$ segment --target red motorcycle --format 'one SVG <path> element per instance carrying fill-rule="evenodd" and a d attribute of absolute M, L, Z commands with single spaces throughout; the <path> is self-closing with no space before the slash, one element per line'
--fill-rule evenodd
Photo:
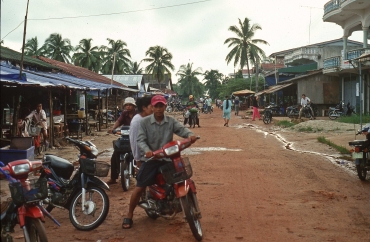
<path fill-rule="evenodd" d="M 192 170 L 189 158 L 185 157 L 181 157 L 181 151 L 187 148 L 191 145 L 191 139 L 185 139 L 181 141 L 171 141 L 158 150 L 153 152 L 153 156 L 146 162 L 156 162 L 155 159 L 171 158 L 171 161 L 159 168 L 159 173 L 156 178 L 156 184 L 149 186 L 145 195 L 139 203 L 139 206 L 144 209 L 150 218 L 155 219 L 159 217 L 172 218 L 178 213 L 184 211 L 184 217 L 189 225 L 193 235 L 198 241 L 202 240 L 203 235 L 200 222 L 201 214 L 196 195 L 197 193 L 194 181 L 190 178 L 192 175 Z"/>
<path fill-rule="evenodd" d="M 9 187 L 11 195 L 11 199 L 8 199 L 1 207 L 6 209 L 1 211 L 1 241 L 8 242 L 14 241 L 12 237 L 9 233 L 14 231 L 15 224 L 19 224 L 23 231 L 24 237 L 26 242 L 46 242 L 48 241 L 45 229 L 43 224 L 45 221 L 44 214 L 51 218 L 59 227 L 60 225 L 42 206 L 41 201 L 48 195 L 47 180 L 36 177 L 33 180 L 28 178 L 30 172 L 38 170 L 42 168 L 42 161 L 17 160 L 9 163 L 5 166 L 1 161 L 0 164 L 0 177 L 5 177 L 9 182 Z"/>

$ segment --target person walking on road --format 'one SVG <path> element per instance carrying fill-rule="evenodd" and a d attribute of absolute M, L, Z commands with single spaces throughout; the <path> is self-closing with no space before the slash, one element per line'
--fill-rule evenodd
<path fill-rule="evenodd" d="M 235 114 L 237 117 L 239 112 L 240 102 L 239 97 L 236 97 L 234 101 Z"/>
<path fill-rule="evenodd" d="M 224 123 L 225 121 L 224 126 L 228 127 L 228 124 L 230 119 L 231 109 L 232 103 L 228 96 L 225 96 L 225 100 L 223 102 L 223 113 Z"/>
<path fill-rule="evenodd" d="M 255 121 L 255 119 L 257 116 L 260 121 L 261 119 L 260 114 L 258 110 L 258 101 L 259 97 L 257 96 L 253 97 L 252 96 L 252 100 L 253 112 L 252 121 Z"/>

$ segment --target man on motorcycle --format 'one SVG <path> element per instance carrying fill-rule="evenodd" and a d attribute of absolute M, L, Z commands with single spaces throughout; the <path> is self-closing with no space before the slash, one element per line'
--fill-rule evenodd
<path fill-rule="evenodd" d="M 300 110 L 298 119 L 300 119 L 302 115 L 302 113 L 304 109 L 306 106 L 307 105 L 311 104 L 311 100 L 307 97 L 306 96 L 305 94 L 302 94 L 301 103 L 301 108 Z M 314 113 L 311 106 L 308 106 L 310 110 L 312 118 L 315 119 L 316 119 L 316 116 L 315 118 Z"/>
<path fill-rule="evenodd" d="M 196 140 L 196 137 L 190 130 L 186 128 L 174 118 L 164 115 L 167 103 L 165 99 L 162 95 L 157 95 L 152 98 L 151 103 L 153 110 L 153 114 L 143 118 L 140 123 L 137 141 L 138 146 L 141 152 L 141 156 L 148 158 L 153 156 L 153 152 L 169 142 L 173 140 L 173 133 L 184 138 L 190 138 L 193 144 Z M 130 229 L 133 224 L 133 212 L 139 201 L 141 194 L 145 191 L 145 187 L 154 184 L 158 168 L 168 162 L 164 160 L 156 160 L 154 161 L 144 162 L 141 166 L 137 176 L 137 184 L 131 196 L 130 201 L 128 214 L 124 219 L 122 225 L 122 229 Z"/>
<path fill-rule="evenodd" d="M 199 123 L 198 110 L 199 109 L 198 104 L 194 99 L 193 95 L 189 95 L 189 100 L 186 105 L 187 108 L 190 113 L 196 113 L 196 125 L 197 123 L 198 127 L 200 127 Z M 189 118 L 185 118 L 184 121 L 184 126 L 189 120 Z"/>
<path fill-rule="evenodd" d="M 42 127 L 41 131 L 43 134 L 45 146 L 47 148 L 49 148 L 49 142 L 46 140 L 48 139 L 47 128 L 46 114 L 44 110 L 42 108 L 42 104 L 40 103 L 38 104 L 37 105 L 36 110 L 32 111 L 27 117 L 24 118 L 27 120 L 32 119 Z"/>
<path fill-rule="evenodd" d="M 108 130 L 108 133 L 112 133 L 112 131 L 119 127 L 123 125 L 128 126 L 130 125 L 131 121 L 136 113 L 136 105 L 135 100 L 131 97 L 127 97 L 124 102 L 123 106 L 125 110 L 122 113 L 113 126 L 112 130 Z M 119 156 L 118 152 L 114 151 L 111 158 L 111 179 L 106 183 L 111 185 L 117 183 L 116 179 L 118 179 L 119 175 Z"/>

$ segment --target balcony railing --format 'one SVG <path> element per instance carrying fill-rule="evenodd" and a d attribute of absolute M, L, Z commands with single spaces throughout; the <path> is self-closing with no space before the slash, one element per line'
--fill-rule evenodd
<path fill-rule="evenodd" d="M 341 0 L 332 0 L 328 2 L 327 2 L 324 7 L 324 15 L 330 12 L 340 8 L 341 3 L 345 1 Z"/>
<path fill-rule="evenodd" d="M 305 58 L 312 59 L 319 54 L 319 52 L 318 48 L 314 48 L 301 48 L 296 50 L 292 53 L 284 56 L 284 63 L 290 63 L 297 59 Z"/>
<path fill-rule="evenodd" d="M 361 49 L 351 50 L 347 52 L 347 58 L 345 59 L 350 60 L 360 57 L 362 54 L 366 53 L 370 53 L 370 48 L 363 48 Z"/>
<path fill-rule="evenodd" d="M 334 57 L 328 58 L 324 60 L 324 69 L 339 68 L 341 63 L 341 57 L 339 56 Z"/>

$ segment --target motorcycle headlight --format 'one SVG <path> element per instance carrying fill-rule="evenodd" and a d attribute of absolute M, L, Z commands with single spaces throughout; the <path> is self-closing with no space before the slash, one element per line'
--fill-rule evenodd
<path fill-rule="evenodd" d="M 20 164 L 22 165 L 17 165 L 12 167 L 14 174 L 28 173 L 30 170 L 30 165 L 28 164 Z"/>
<path fill-rule="evenodd" d="M 178 152 L 179 152 L 179 147 L 178 145 L 174 145 L 174 146 L 169 147 L 164 150 L 167 156 L 170 156 Z"/>

